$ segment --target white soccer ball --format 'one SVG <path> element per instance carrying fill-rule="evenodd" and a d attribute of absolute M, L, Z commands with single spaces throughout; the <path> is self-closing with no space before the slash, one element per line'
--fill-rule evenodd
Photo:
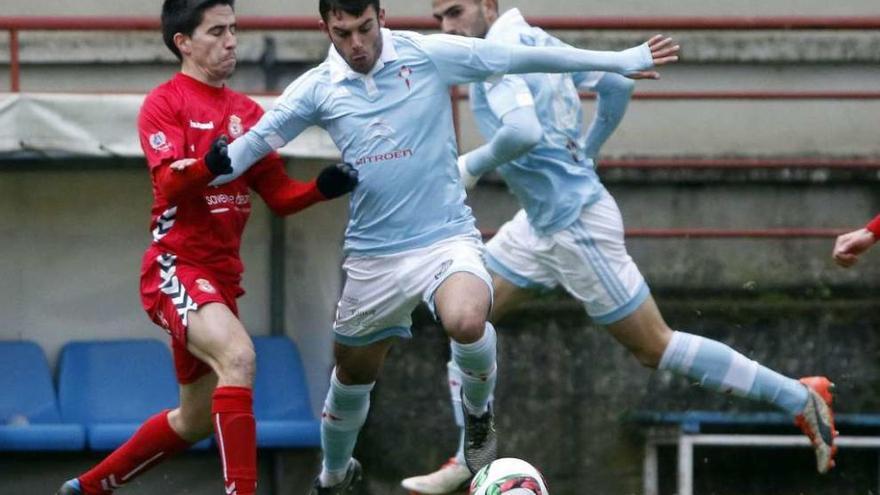
<path fill-rule="evenodd" d="M 527 462 L 516 458 L 503 458 L 496 460 L 482 468 L 474 477 L 470 487 L 470 495 L 549 495 L 543 476 L 536 468 Z"/>

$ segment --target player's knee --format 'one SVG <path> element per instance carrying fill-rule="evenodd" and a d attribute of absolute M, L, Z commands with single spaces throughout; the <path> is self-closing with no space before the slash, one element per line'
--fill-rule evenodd
<path fill-rule="evenodd" d="M 256 359 L 255 352 L 252 346 L 248 345 L 240 345 L 226 350 L 219 362 L 221 369 L 217 372 L 223 382 L 245 386 L 251 386 L 254 379 L 256 368 Z"/>
<path fill-rule="evenodd" d="M 369 367 L 353 367 L 350 369 L 337 362 L 336 372 L 338 380 L 345 385 L 366 385 L 375 382 L 378 376 L 378 371 Z"/>
<path fill-rule="evenodd" d="M 482 311 L 471 310 L 458 313 L 449 318 L 443 320 L 443 326 L 450 338 L 460 343 L 472 343 L 478 341 L 482 337 L 485 330 L 486 316 Z"/>

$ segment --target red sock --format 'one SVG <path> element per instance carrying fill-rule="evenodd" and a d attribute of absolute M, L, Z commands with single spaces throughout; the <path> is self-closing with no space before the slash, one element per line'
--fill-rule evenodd
<path fill-rule="evenodd" d="M 252 389 L 241 387 L 227 387 L 218 387 L 214 392 L 212 411 L 216 439 L 221 458 L 227 495 L 255 495 L 257 480 L 256 430 L 253 410 Z"/>
<path fill-rule="evenodd" d="M 105 495 L 168 458 L 188 448 L 191 444 L 182 439 L 171 427 L 167 418 L 168 411 L 166 410 L 148 419 L 131 438 L 96 466 L 78 478 L 85 495 Z"/>

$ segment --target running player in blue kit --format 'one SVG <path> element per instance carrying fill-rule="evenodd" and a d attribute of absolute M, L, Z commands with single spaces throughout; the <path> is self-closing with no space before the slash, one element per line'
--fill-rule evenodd
<path fill-rule="evenodd" d="M 490 320 L 495 322 L 529 294 L 528 289 L 548 289 L 559 286 L 582 302 L 593 321 L 602 325 L 647 367 L 665 369 L 687 377 L 709 389 L 765 401 L 789 413 L 813 443 L 819 473 L 833 467 L 834 435 L 830 380 L 823 377 L 808 377 L 799 381 L 778 374 L 721 343 L 684 332 L 675 332 L 666 325 L 637 266 L 626 251 L 622 218 L 615 201 L 600 182 L 593 159 L 624 116 L 634 81 L 617 73 L 574 71 L 570 74 L 544 74 L 510 75 L 470 85 L 470 102 L 478 126 L 488 143 L 459 158 L 459 169 L 466 186 L 471 187 L 483 173 L 496 169 L 523 207 L 487 245 L 487 266 L 493 274 L 494 303 Z M 529 25 L 516 8 L 499 15 L 496 0 L 432 0 L 433 13 L 444 33 L 460 35 L 521 47 L 566 47 L 562 42 L 542 30 Z M 450 494 L 471 478 L 460 451 L 436 472 L 403 480 L 403 487 L 422 494 Z M 598 93 L 596 113 L 589 128 L 585 130 L 578 88 Z M 447 365 L 454 404 L 462 374 L 454 360 Z M 623 73 L 635 79 L 652 79 L 659 76 L 653 72 Z M 456 421 L 462 423 L 456 406 Z"/>

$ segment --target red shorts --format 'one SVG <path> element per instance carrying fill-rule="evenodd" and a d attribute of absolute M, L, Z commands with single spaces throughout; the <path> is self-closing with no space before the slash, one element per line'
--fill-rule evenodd
<path fill-rule="evenodd" d="M 208 271 L 195 266 L 178 263 L 174 255 L 158 255 L 152 260 L 145 259 L 141 279 L 141 293 L 142 305 L 153 322 L 165 329 L 172 338 L 172 347 L 177 378 L 180 384 L 192 383 L 212 371 L 210 367 L 187 350 L 187 333 L 189 312 L 194 311 L 206 304 L 215 302 L 224 304 L 238 317 L 238 310 L 236 301 L 244 292 L 237 283 L 220 283 L 217 277 Z"/>

